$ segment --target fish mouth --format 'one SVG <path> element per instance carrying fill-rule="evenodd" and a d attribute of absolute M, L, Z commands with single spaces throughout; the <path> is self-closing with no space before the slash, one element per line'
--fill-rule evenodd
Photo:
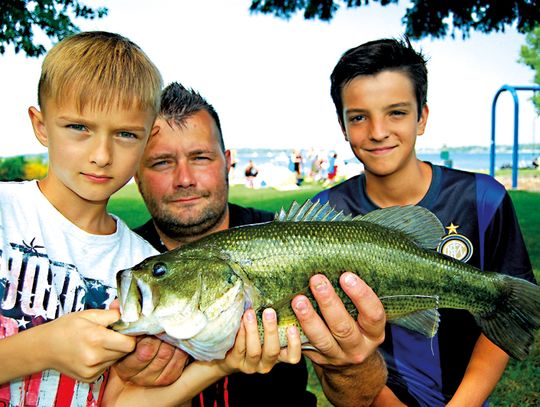
<path fill-rule="evenodd" d="M 118 288 L 118 296 L 120 307 L 121 317 L 120 321 L 128 324 L 137 321 L 141 315 L 147 317 L 151 315 L 155 308 L 157 301 L 150 286 L 143 281 L 134 277 L 131 269 L 120 271 L 117 276 Z"/>

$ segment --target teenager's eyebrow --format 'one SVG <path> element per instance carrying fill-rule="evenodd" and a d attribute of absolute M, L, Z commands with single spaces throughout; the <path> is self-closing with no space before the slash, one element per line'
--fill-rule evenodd
<path fill-rule="evenodd" d="M 395 103 L 388 106 L 389 109 L 398 108 L 410 107 L 414 104 L 411 102 L 398 102 L 400 103 Z"/>

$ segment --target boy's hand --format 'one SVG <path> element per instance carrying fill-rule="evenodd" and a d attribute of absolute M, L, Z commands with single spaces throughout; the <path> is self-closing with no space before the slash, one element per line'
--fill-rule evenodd
<path fill-rule="evenodd" d="M 112 366 L 123 381 L 146 387 L 153 386 L 165 386 L 174 383 L 181 375 L 189 359 L 188 355 L 184 351 L 157 338 L 152 336 L 141 336 L 137 338 L 137 343 L 135 351 L 129 354 Z"/>
<path fill-rule="evenodd" d="M 246 373 L 268 373 L 277 362 L 298 363 L 301 357 L 301 344 L 298 330 L 294 327 L 288 329 L 287 334 L 288 344 L 287 348 L 281 349 L 280 346 L 276 314 L 273 309 L 266 309 L 263 313 L 264 345 L 261 345 L 255 312 L 249 308 L 244 314 L 242 322 L 236 338 L 234 346 L 227 354 L 226 358 L 222 361 L 218 361 L 226 375 L 239 371 Z"/>
<path fill-rule="evenodd" d="M 42 344 L 45 351 L 41 352 L 45 368 L 51 368 L 83 382 L 91 382 L 97 379 L 102 373 L 106 369 L 116 361 L 135 349 L 135 338 L 123 335 L 106 327 L 119 319 L 119 310 L 103 310 L 93 309 L 79 312 L 70 313 L 46 324 L 40 326 Z"/>

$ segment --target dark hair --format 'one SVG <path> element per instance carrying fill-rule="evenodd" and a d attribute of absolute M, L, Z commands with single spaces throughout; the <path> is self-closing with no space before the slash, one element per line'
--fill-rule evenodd
<path fill-rule="evenodd" d="M 206 110 L 214 120 L 219 132 L 219 142 L 222 150 L 225 151 L 220 122 L 219 117 L 214 107 L 205 100 L 199 93 L 192 89 L 187 89 L 178 82 L 173 82 L 162 91 L 161 98 L 161 106 L 159 116 L 169 122 L 182 126 L 189 117 L 202 110 Z"/>
<path fill-rule="evenodd" d="M 343 106 L 342 97 L 342 89 L 355 78 L 362 75 L 375 75 L 383 71 L 400 71 L 407 75 L 412 82 L 418 106 L 418 117 L 420 118 L 422 110 L 427 101 L 427 73 L 426 60 L 422 53 L 414 50 L 408 38 L 401 39 L 382 39 L 365 43 L 349 50 L 344 53 L 335 67 L 331 75 L 331 94 L 340 123 L 342 123 Z"/>

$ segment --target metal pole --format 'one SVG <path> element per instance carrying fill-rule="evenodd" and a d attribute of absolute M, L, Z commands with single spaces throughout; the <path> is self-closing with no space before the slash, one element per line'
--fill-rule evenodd
<path fill-rule="evenodd" d="M 514 136 L 513 143 L 512 166 L 512 187 L 513 189 L 517 188 L 518 175 L 519 129 L 519 102 L 516 90 L 517 91 L 523 90 L 536 91 L 540 91 L 540 86 L 515 86 L 503 85 L 496 93 L 492 102 L 491 133 L 490 156 L 490 175 L 495 176 L 495 140 L 496 106 L 497 100 L 500 94 L 504 91 L 509 91 L 513 97 L 514 103 Z"/>

